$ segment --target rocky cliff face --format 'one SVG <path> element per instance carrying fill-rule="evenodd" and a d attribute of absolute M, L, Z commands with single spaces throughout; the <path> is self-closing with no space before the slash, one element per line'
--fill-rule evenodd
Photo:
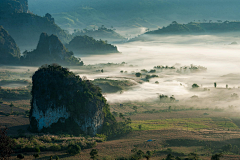
<path fill-rule="evenodd" d="M 83 65 L 83 62 L 80 62 L 80 59 L 73 56 L 73 52 L 68 52 L 64 45 L 62 43 L 58 38 L 56 35 L 47 36 L 49 35 L 45 33 L 40 34 L 40 38 L 37 47 L 34 51 L 30 52 L 24 52 L 24 58 L 22 58 L 23 64 L 28 65 L 40 65 L 48 63 L 59 63 L 65 65 Z"/>
<path fill-rule="evenodd" d="M 32 80 L 33 85 L 32 90 L 32 99 L 30 115 L 30 128 L 34 131 L 41 132 L 39 131 L 58 132 L 72 132 L 83 133 L 93 135 L 100 132 L 105 120 L 105 118 L 110 112 L 107 104 L 105 99 L 102 95 L 99 88 L 95 86 L 89 81 L 84 81 L 80 78 L 67 70 L 58 65 L 48 65 L 43 66 L 33 75 Z"/>
<path fill-rule="evenodd" d="M 0 26 L 0 64 L 13 64 L 17 62 L 15 61 L 18 61 L 20 57 L 20 51 L 16 44 L 14 40 L 2 26 Z"/>

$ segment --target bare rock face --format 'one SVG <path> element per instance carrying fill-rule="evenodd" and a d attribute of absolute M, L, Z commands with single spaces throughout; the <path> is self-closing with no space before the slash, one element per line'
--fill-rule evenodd
<path fill-rule="evenodd" d="M 14 40 L 2 26 L 0 26 L 0 64 L 13 64 L 17 62 L 19 60 L 20 56 L 20 51 L 16 44 Z"/>
<path fill-rule="evenodd" d="M 79 76 L 75 76 L 74 73 L 70 72 L 65 68 L 58 65 L 54 65 L 43 66 L 36 71 L 32 78 L 32 96 L 30 116 L 30 126 L 31 130 L 35 132 L 39 132 L 43 131 L 55 133 L 66 132 L 75 134 L 83 133 L 91 135 L 94 135 L 100 132 L 102 128 L 105 121 L 105 118 L 111 115 L 109 107 L 106 103 L 106 99 L 102 95 L 99 87 L 95 86 L 88 80 L 84 81 Z"/>

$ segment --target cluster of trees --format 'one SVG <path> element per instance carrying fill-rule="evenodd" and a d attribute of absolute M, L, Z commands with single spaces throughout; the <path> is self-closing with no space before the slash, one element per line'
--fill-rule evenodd
<path fill-rule="evenodd" d="M 173 66 L 170 67 L 166 65 L 167 66 L 163 66 L 161 65 L 159 66 L 154 66 L 154 68 L 159 69 L 175 69 L 175 67 Z"/>
<path fill-rule="evenodd" d="M 170 96 L 170 97 L 166 95 L 161 94 L 160 96 L 159 94 L 160 101 L 163 102 L 175 102 L 176 100 L 174 96 L 175 95 Z"/>
<path fill-rule="evenodd" d="M 112 27 L 111 28 L 107 28 L 103 25 L 99 27 L 96 27 L 99 29 L 95 29 L 97 28 L 95 27 L 92 29 L 74 30 L 74 34 L 73 32 L 72 35 L 73 37 L 78 36 L 82 36 L 86 35 L 90 37 L 92 37 L 96 39 L 105 39 L 111 41 L 115 41 L 124 40 L 126 39 L 114 30 L 117 30 Z"/>
<path fill-rule="evenodd" d="M 95 26 L 93 29 L 87 29 L 79 30 L 75 29 L 73 34 L 72 35 L 73 37 L 78 36 L 82 36 L 86 35 L 92 37 L 96 39 L 101 39 L 99 38 L 106 39 L 125 39 L 125 38 L 116 32 L 114 31 L 117 30 L 112 27 L 111 28 L 107 28 L 103 25 L 99 27 L 98 28 L 97 30 Z"/>
<path fill-rule="evenodd" d="M 219 20 L 218 23 L 211 23 L 212 21 L 210 20 L 207 24 L 205 20 L 203 23 L 199 22 L 191 22 L 187 24 L 181 24 L 174 21 L 169 25 L 166 27 L 159 28 L 158 30 L 150 31 L 145 34 L 180 34 L 201 33 L 205 33 L 205 32 L 209 33 L 213 33 L 228 32 L 240 31 L 239 27 L 238 27 L 240 24 L 240 22 L 236 21 L 228 22 L 230 21 L 225 21 L 223 22 Z"/>
<path fill-rule="evenodd" d="M 131 122 L 132 122 L 130 118 L 125 118 L 125 116 L 121 113 L 119 113 L 119 117 L 123 120 L 119 122 L 114 121 L 116 122 L 112 123 L 108 123 L 108 122 L 104 124 L 102 131 L 102 133 L 109 137 L 109 138 L 117 136 L 119 136 L 132 132 L 132 127 L 130 126 Z"/>
<path fill-rule="evenodd" d="M 192 85 L 192 88 L 199 88 L 199 85 L 195 83 Z"/>
<path fill-rule="evenodd" d="M 19 88 L 15 89 L 5 88 L 0 87 L 0 98 L 9 99 L 29 99 L 31 98 L 30 89 L 31 88 Z"/>
<path fill-rule="evenodd" d="M 145 75 L 146 82 L 147 81 L 149 81 L 149 79 L 154 78 L 159 76 L 157 75 L 152 74 L 154 75 L 147 75 L 149 74 Z M 134 76 L 138 77 L 142 77 L 142 73 L 138 72 L 134 74 L 136 75 Z M 152 70 L 148 73 L 155 73 L 156 71 L 157 70 Z"/>

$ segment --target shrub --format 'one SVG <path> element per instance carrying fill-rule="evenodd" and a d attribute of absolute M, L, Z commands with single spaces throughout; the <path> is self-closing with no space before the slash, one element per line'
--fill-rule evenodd
<path fill-rule="evenodd" d="M 97 144 L 94 140 L 94 142 L 86 142 L 86 147 L 85 148 L 87 149 L 92 148 L 98 145 Z"/>
<path fill-rule="evenodd" d="M 28 145 L 24 147 L 23 150 L 25 152 L 35 152 L 35 151 L 34 147 L 33 149 L 31 145 Z"/>
<path fill-rule="evenodd" d="M 47 151 L 47 150 L 46 146 L 43 145 L 38 148 L 42 151 Z"/>
<path fill-rule="evenodd" d="M 148 72 L 150 73 L 155 73 L 156 71 L 157 70 L 153 69 Z"/>
<path fill-rule="evenodd" d="M 170 153 L 172 153 L 172 149 L 171 148 L 167 148 L 167 152 Z"/>
<path fill-rule="evenodd" d="M 91 159 L 94 159 L 92 160 L 96 159 L 97 156 L 98 158 L 98 151 L 96 149 L 92 149 L 90 153 Z"/>
<path fill-rule="evenodd" d="M 52 142 L 52 139 L 48 136 L 43 136 L 38 139 L 44 141 L 42 142 L 47 142 L 48 143 Z"/>
<path fill-rule="evenodd" d="M 60 151 L 61 150 L 61 146 L 59 145 L 52 145 L 50 148 L 51 151 Z"/>
<path fill-rule="evenodd" d="M 81 147 L 78 145 L 69 145 L 67 151 L 68 154 L 72 154 L 75 155 L 80 153 L 81 151 Z"/>
<path fill-rule="evenodd" d="M 37 154 L 33 154 L 33 155 L 35 158 L 35 159 L 40 156 L 39 155 L 37 152 Z"/>
<path fill-rule="evenodd" d="M 24 155 L 23 154 L 19 154 L 18 153 L 17 158 L 22 159 L 24 159 Z"/>
<path fill-rule="evenodd" d="M 138 72 L 134 75 L 137 77 L 141 77 L 142 74 L 139 72 Z"/>
<path fill-rule="evenodd" d="M 198 88 L 199 86 L 198 85 L 194 83 L 192 86 L 192 88 Z"/>
<path fill-rule="evenodd" d="M 35 147 L 35 151 L 39 153 L 40 153 L 40 151 L 39 147 Z"/>
<path fill-rule="evenodd" d="M 145 79 L 148 80 L 152 77 L 150 75 L 146 75 Z"/>
<path fill-rule="evenodd" d="M 146 69 L 142 69 L 141 72 L 143 72 L 147 73 L 148 71 Z"/>
<path fill-rule="evenodd" d="M 108 140 L 107 139 L 107 136 L 103 134 L 97 134 L 96 137 L 100 138 L 104 141 Z"/>

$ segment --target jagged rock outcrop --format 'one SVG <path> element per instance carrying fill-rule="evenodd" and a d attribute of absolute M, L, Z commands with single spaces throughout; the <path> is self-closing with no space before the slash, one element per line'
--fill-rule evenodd
<path fill-rule="evenodd" d="M 0 26 L 0 64 L 14 64 L 18 62 L 20 57 L 20 51 L 16 44 L 14 40 L 2 26 Z"/>
<path fill-rule="evenodd" d="M 93 135 L 100 132 L 106 119 L 111 116 L 110 112 L 109 107 L 106 103 L 106 99 L 102 96 L 101 91 L 99 87 L 93 85 L 90 81 L 86 80 L 82 80 L 79 76 L 75 76 L 74 73 L 70 72 L 65 68 L 58 65 L 45 65 L 40 68 L 35 73 L 32 78 L 32 97 L 30 115 L 30 127 L 32 131 L 38 132 L 45 131 L 55 133 L 66 132 L 71 133 L 73 132 L 77 134 L 82 133 Z"/>
<path fill-rule="evenodd" d="M 49 35 L 46 33 L 42 33 L 40 36 L 40 38 L 37 47 L 34 51 L 30 52 L 25 51 L 23 54 L 25 55 L 21 58 L 22 63 L 26 65 L 38 65 L 50 63 L 57 63 L 65 65 L 83 65 L 83 63 L 80 58 L 77 58 L 73 56 L 73 52 L 68 52 L 64 45 L 62 43 L 58 38 L 56 35 L 47 36 Z"/>
<path fill-rule="evenodd" d="M 96 54 L 118 53 L 119 53 L 117 47 L 107 43 L 106 41 L 99 40 L 95 40 L 94 38 L 84 35 L 86 36 L 77 36 L 72 39 L 66 47 L 70 50 L 77 54 Z"/>

